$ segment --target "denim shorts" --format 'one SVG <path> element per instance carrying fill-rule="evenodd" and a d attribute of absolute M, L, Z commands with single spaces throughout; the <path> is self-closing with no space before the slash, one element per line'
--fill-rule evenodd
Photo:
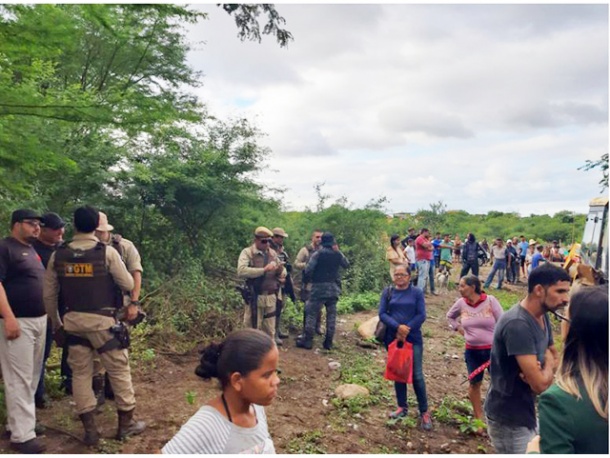
<path fill-rule="evenodd" d="M 474 371 L 485 363 L 490 360 L 490 349 L 466 349 L 464 355 L 468 372 L 468 376 Z M 470 380 L 470 384 L 474 384 L 478 383 L 482 381 L 484 376 L 484 371 L 483 371 Z M 487 370 L 489 371 L 489 367 Z"/>

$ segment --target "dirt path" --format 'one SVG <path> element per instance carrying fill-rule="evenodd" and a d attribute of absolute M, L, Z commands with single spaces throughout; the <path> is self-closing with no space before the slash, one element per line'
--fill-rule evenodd
<path fill-rule="evenodd" d="M 441 419 L 435 419 L 433 432 L 423 432 L 417 428 L 415 419 L 417 410 L 412 390 L 409 386 L 410 419 L 401 424 L 387 424 L 387 413 L 396 407 L 392 383 L 380 379 L 384 366 L 385 352 L 380 348 L 364 348 L 358 345 L 359 339 L 355 330 L 358 324 L 375 315 L 374 311 L 339 317 L 336 349 L 329 353 L 320 350 L 321 342 L 318 338 L 312 351 L 294 348 L 294 334 L 281 349 L 280 360 L 282 382 L 277 399 L 268 411 L 271 433 L 278 453 L 487 453 L 494 452 L 487 438 L 461 433 L 456 422 L 443 422 L 441 406 L 452 405 L 457 413 L 461 407 L 453 401 L 466 400 L 465 369 L 462 338 L 448 329 L 444 315 L 458 295 L 455 290 L 427 299 L 427 320 L 423 327 L 425 343 L 424 365 L 430 409 Z M 97 449 L 89 449 L 65 431 L 78 437 L 82 436 L 82 427 L 74 413 L 71 397 L 54 401 L 51 408 L 38 412 L 41 423 L 50 427 L 44 435 L 48 453 L 149 453 L 157 451 L 207 399 L 217 394 L 216 383 L 203 381 L 194 375 L 197 358 L 196 351 L 183 356 L 159 354 L 150 365 L 134 368 L 134 381 L 138 403 L 137 416 L 148 421 L 149 427 L 142 435 L 121 443 L 111 439 L 116 430 L 116 414 L 113 402 L 107 402 L 97 421 L 105 439 Z M 333 399 L 334 387 L 350 376 L 368 381 L 373 389 L 371 400 L 364 403 L 340 403 Z M 0 440 L 0 453 L 10 453 L 7 439 Z M 338 370 L 330 370 L 329 361 L 339 361 L 343 366 Z M 525 291 L 524 286 L 510 287 L 520 293 Z M 487 375 L 483 390 L 487 388 Z"/>

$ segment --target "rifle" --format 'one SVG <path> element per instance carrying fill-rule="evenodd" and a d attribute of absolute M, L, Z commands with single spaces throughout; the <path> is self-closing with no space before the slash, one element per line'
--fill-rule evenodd
<path fill-rule="evenodd" d="M 254 285 L 248 281 L 243 285 L 237 285 L 236 288 L 240 293 L 245 303 L 250 306 L 252 320 L 251 324 L 254 329 L 258 328 L 257 327 L 258 316 L 257 309 L 257 305 L 258 295 L 255 291 Z"/>
<path fill-rule="evenodd" d="M 291 299 L 294 304 L 296 304 L 296 298 L 294 290 L 294 284 L 291 276 L 287 275 L 285 283 L 283 287 L 285 294 Z"/>

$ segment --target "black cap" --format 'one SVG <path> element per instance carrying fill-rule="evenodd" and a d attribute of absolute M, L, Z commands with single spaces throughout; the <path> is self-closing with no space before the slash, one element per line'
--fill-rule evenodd
<path fill-rule="evenodd" d="M 23 220 L 30 219 L 35 219 L 42 220 L 42 217 L 32 210 L 26 209 L 18 209 L 13 212 L 11 216 L 11 226 L 18 222 L 22 222 Z"/>
<path fill-rule="evenodd" d="M 99 212 L 94 208 L 90 206 L 84 206 L 76 209 L 74 215 L 74 227 L 78 232 L 85 233 L 90 233 L 95 231 L 98 226 L 99 222 Z"/>
<path fill-rule="evenodd" d="M 331 247 L 335 244 L 335 240 L 333 234 L 329 232 L 325 232 L 322 236 L 321 241 L 321 245 L 325 247 Z"/>
<path fill-rule="evenodd" d="M 63 228 L 66 224 L 61 217 L 57 214 L 52 212 L 47 212 L 42 217 L 42 226 L 50 229 L 55 230 Z"/>

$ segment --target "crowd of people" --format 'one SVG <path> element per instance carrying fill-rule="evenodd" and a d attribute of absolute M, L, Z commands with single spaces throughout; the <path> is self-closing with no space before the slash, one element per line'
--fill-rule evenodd
<path fill-rule="evenodd" d="M 449 272 L 457 262 L 462 265 L 458 289 L 460 296 L 446 314 L 450 328 L 464 337 L 468 394 L 475 418 L 483 422 L 497 453 L 608 453 L 608 291 L 599 287 L 586 287 L 569 299 L 570 276 L 555 264 L 564 255 L 555 242 L 547 249 L 533 241 L 496 238 L 491 248 L 477 242 L 472 232 L 462 239 L 422 228 L 417 236 L 412 229 L 404 240 L 393 234 L 386 254 L 393 283 L 380 293 L 379 318 L 386 328 L 381 341 L 387 350 L 394 342 L 412 347 L 412 383 L 418 406 L 420 427 L 427 432 L 433 430 L 423 368 L 425 340 L 421 329 L 426 319 L 426 296 L 436 295 L 435 272 Z M 73 396 L 76 412 L 83 424 L 85 445 L 98 445 L 100 437 L 94 414 L 108 396 L 115 399 L 118 419 L 117 440 L 143 432 L 147 424 L 134 418 L 136 402 L 129 365 L 127 328 L 141 317 L 139 298 L 143 271 L 136 246 L 113 232 L 105 214 L 87 205 L 74 211 L 74 239 L 63 242 L 65 222 L 55 213 L 40 215 L 28 209 L 16 210 L 11 217 L 11 235 L 0 242 L 0 362 L 5 389 L 11 448 L 21 453 L 42 453 L 46 446 L 37 436 L 36 409 L 47 405 L 44 389 L 44 366 L 53 338 L 62 350 L 63 389 Z M 288 235 L 280 226 L 270 230 L 262 226 L 254 230 L 252 244 L 241 251 L 237 264 L 237 276 L 244 280 L 244 328 L 205 348 L 195 372 L 202 379 L 218 378 L 221 392 L 198 411 L 162 449 L 161 453 L 275 453 L 264 408 L 272 403 L 279 389 L 279 347 L 289 335 L 281 330 L 282 312 L 288 298 L 303 305 L 303 326 L 295 346 L 310 351 L 316 335 L 323 335 L 323 349 L 332 350 L 336 324 L 336 309 L 341 290 L 341 271 L 350 267 L 332 233 L 315 229 L 309 242 L 298 252 L 293 266 L 283 244 Z M 510 283 L 527 280 L 527 296 L 504 313 L 497 298 L 487 292 L 497 274 L 497 289 L 501 288 L 505 273 Z M 397 408 L 387 415 L 393 420 L 408 416 L 407 382 L 394 381 Z M 549 312 L 566 321 L 563 332 L 564 348 L 562 354 L 555 348 Z M 488 247 L 494 264 L 484 283 L 479 277 L 479 257 Z M 483 403 L 482 382 L 486 370 L 490 375 L 490 386 Z M 326 310 L 326 325 L 322 330 L 321 309 Z M 538 416 L 535 406 L 540 394 Z"/>
<path fill-rule="evenodd" d="M 61 376 L 63 389 L 73 396 L 75 408 L 85 431 L 83 440 L 86 445 L 97 445 L 101 437 L 95 419 L 97 408 L 105 402 L 106 396 L 114 398 L 117 409 L 118 425 L 115 437 L 119 440 L 145 431 L 145 423 L 134 419 L 136 400 L 132 384 L 128 355 L 127 326 L 136 322 L 141 314 L 139 299 L 142 269 L 139 253 L 132 242 L 112 233 L 113 227 L 108 223 L 106 215 L 90 206 L 76 208 L 73 218 L 74 234 L 72 241 L 62 241 L 66 224 L 56 212 L 40 215 L 29 209 L 18 209 L 11 215 L 10 235 L 0 241 L 0 359 L 7 411 L 7 433 L 10 437 L 10 447 L 19 453 L 32 454 L 42 453 L 46 447 L 37 435 L 43 431 L 36 421 L 36 408 L 45 408 L 48 404 L 44 383 L 45 364 L 53 339 L 62 350 Z"/>
<path fill-rule="evenodd" d="M 497 238 L 491 248 L 492 268 L 483 285 L 479 277 L 479 251 L 486 250 L 477 243 L 474 235 L 469 233 L 460 250 L 462 267 L 458 288 L 461 298 L 454 303 L 446 315 L 450 328 L 464 336 L 465 344 L 464 356 L 469 385 L 468 396 L 472 404 L 474 417 L 487 424 L 487 432 L 497 453 L 505 454 L 524 453 L 528 450 L 546 453 L 608 453 L 608 287 L 590 287 L 576 294 L 569 300 L 571 278 L 563 268 L 555 264 L 563 261 L 564 255 L 556 241 L 546 247 L 524 237 L 507 240 L 505 246 L 502 238 Z M 421 428 L 430 430 L 422 368 L 422 353 L 423 343 L 420 329 L 426 317 L 425 290 L 427 280 L 433 278 L 431 266 L 436 262 L 440 269 L 451 267 L 441 251 L 455 249 L 449 242 L 450 236 L 446 234 L 441 242 L 439 233 L 432 241 L 428 228 L 423 228 L 414 240 L 417 269 L 420 279 L 416 285 L 405 282 L 413 266 L 407 250 L 414 243 L 411 234 L 404 241 L 407 260 L 399 263 L 398 235 L 392 235 L 386 257 L 391 263 L 391 273 L 394 286 L 380 294 L 379 319 L 387 326 L 384 341 L 386 349 L 393 340 L 413 343 L 413 385 L 420 408 Z M 504 313 L 497 298 L 485 292 L 497 274 L 497 289 L 501 289 L 505 271 L 510 283 L 517 283 L 520 272 L 527 282 L 528 295 Z M 568 321 L 570 331 L 564 331 L 565 348 L 561 356 L 555 347 L 549 313 Z M 398 410 L 389 414 L 391 419 L 406 415 L 406 384 L 395 382 Z M 486 369 L 490 375 L 490 385 L 483 405 L 481 387 Z M 539 417 L 535 408 L 537 395 L 541 395 Z M 578 419 L 569 419 L 572 407 L 578 414 Z M 558 313 L 565 307 L 570 319 Z M 591 428 L 598 435 L 594 438 L 587 433 Z M 551 387 L 558 371 L 557 383 Z M 536 436 L 540 422 L 540 436 Z M 485 433 L 482 426 L 477 433 Z"/>

